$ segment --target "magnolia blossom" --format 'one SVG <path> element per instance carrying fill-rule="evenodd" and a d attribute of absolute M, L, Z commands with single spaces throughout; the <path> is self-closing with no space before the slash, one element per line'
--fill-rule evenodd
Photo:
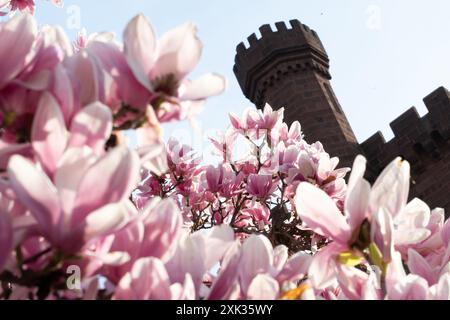
<path fill-rule="evenodd" d="M 152 103 L 157 109 L 156 113 L 160 121 L 179 120 L 190 116 L 196 112 L 206 98 L 220 93 L 224 90 L 225 82 L 223 78 L 215 74 L 207 74 L 194 81 L 185 78 L 193 70 L 198 63 L 202 52 L 202 45 L 196 35 L 196 27 L 191 23 L 187 23 L 169 31 L 158 40 L 152 27 L 143 15 L 139 15 L 131 20 L 124 32 L 124 49 L 126 59 L 137 80 L 153 94 Z M 164 96 L 165 103 L 159 103 Z"/>
<path fill-rule="evenodd" d="M 8 167 L 8 175 L 11 180 L 11 184 L 19 199 L 28 209 L 36 220 L 38 231 L 56 246 L 70 252 L 75 252 L 93 237 L 116 230 L 126 222 L 130 213 L 129 205 L 126 201 L 129 194 L 137 181 L 137 173 L 133 164 L 137 161 L 137 157 L 124 148 L 119 148 L 97 159 L 85 150 L 68 150 L 51 180 L 28 160 L 20 156 L 13 156 Z M 95 185 L 97 191 L 94 195 L 90 190 Z M 113 194 L 108 191 L 111 186 L 115 186 Z M 77 174 L 67 174 L 77 169 Z M 103 183 L 98 184 L 100 176 Z M 33 180 L 32 185 L 27 181 Z"/>
<path fill-rule="evenodd" d="M 265 198 L 271 195 L 273 192 L 276 186 L 274 185 L 273 184 L 271 175 L 263 175 L 251 174 L 248 178 L 248 182 L 247 191 L 248 191 L 250 195 L 261 198 Z"/>
<path fill-rule="evenodd" d="M 383 229 L 375 230 L 370 223 L 375 212 L 386 212 L 391 215 L 399 213 L 405 207 L 408 193 L 409 173 L 409 164 L 396 158 L 383 172 L 377 180 L 372 188 L 363 177 L 365 169 L 365 159 L 359 155 L 355 161 L 349 181 L 344 207 L 344 216 L 338 209 L 332 200 L 322 191 L 307 183 L 301 183 L 297 189 L 296 204 L 297 212 L 304 223 L 315 232 L 333 241 L 320 251 L 315 257 L 311 265 L 310 276 L 314 286 L 321 288 L 325 288 L 330 285 L 335 278 L 336 263 L 347 263 L 347 257 L 354 260 L 356 264 L 363 260 L 361 252 L 369 246 L 372 238 L 383 251 L 385 258 L 389 260 L 390 250 L 389 243 L 385 246 L 373 238 L 378 232 L 383 240 L 389 236 L 385 233 L 393 231 Z M 392 192 L 385 192 L 388 188 Z"/>
<path fill-rule="evenodd" d="M 10 11 L 14 11 L 18 10 L 23 11 L 28 11 L 28 12 L 33 14 L 35 10 L 35 1 L 33 0 L 1 0 L 0 3 L 0 9 L 8 8 Z M 52 3 L 57 6 L 62 7 L 63 3 L 63 0 L 52 0 Z M 7 14 L 4 12 L 0 12 L 0 16 Z"/>

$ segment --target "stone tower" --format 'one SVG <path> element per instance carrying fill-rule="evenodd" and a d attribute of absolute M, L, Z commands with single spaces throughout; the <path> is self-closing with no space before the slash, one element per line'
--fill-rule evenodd
<path fill-rule="evenodd" d="M 351 166 L 354 157 L 358 150 L 357 140 L 338 101 L 330 84 L 329 61 L 327 54 L 316 32 L 297 20 L 291 20 L 288 28 L 284 22 L 276 22 L 274 31 L 268 23 L 260 27 L 261 39 L 254 34 L 248 36 L 249 48 L 242 43 L 237 46 L 237 53 L 235 59 L 234 72 L 245 96 L 260 109 L 268 102 L 275 109 L 285 107 L 285 121 L 289 124 L 299 119 L 306 138 L 309 142 L 319 141 L 323 143 L 325 150 L 333 156 L 339 156 L 341 166 Z"/>

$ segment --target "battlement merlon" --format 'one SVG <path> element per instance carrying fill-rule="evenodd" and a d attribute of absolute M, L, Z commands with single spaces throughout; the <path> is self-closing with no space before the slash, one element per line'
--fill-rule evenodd
<path fill-rule="evenodd" d="M 390 123 L 390 126 L 393 132 L 396 137 L 406 136 L 410 135 L 415 132 L 419 131 L 419 127 L 421 129 L 422 125 L 421 118 L 416 108 L 412 107 L 406 111 Z"/>
<path fill-rule="evenodd" d="M 433 112 L 435 110 L 446 109 L 450 108 L 450 91 L 445 88 L 445 87 L 442 86 L 435 90 L 423 99 L 424 102 L 429 112 Z"/>

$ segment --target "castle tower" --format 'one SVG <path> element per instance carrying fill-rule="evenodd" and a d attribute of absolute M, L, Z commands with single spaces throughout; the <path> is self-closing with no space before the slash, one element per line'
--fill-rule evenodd
<path fill-rule="evenodd" d="M 264 107 L 265 103 L 269 103 L 274 109 L 285 107 L 285 120 L 289 125 L 296 120 L 300 122 L 307 141 L 311 143 L 318 141 L 322 142 L 326 151 L 332 156 L 338 156 L 340 160 L 340 166 L 351 166 L 354 158 L 358 152 L 358 144 L 354 134 L 330 84 L 329 61 L 327 54 L 316 32 L 297 20 L 291 20 L 288 28 L 284 22 L 275 22 L 276 30 L 272 30 L 270 25 L 266 24 L 259 28 L 261 36 L 259 40 L 255 34 L 248 36 L 249 48 L 241 42 L 237 47 L 237 53 L 235 59 L 234 72 L 245 96 L 259 108 Z"/>

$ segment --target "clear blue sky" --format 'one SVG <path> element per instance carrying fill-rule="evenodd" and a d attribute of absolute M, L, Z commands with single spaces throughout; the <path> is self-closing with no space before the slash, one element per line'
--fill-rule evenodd
<path fill-rule="evenodd" d="M 73 36 L 76 32 L 70 22 L 71 14 L 79 9 L 81 25 L 90 32 L 112 30 L 120 37 L 127 22 L 135 15 L 142 12 L 148 17 L 159 35 L 171 28 L 187 21 L 193 21 L 199 27 L 199 35 L 204 44 L 203 58 L 193 76 L 212 71 L 223 74 L 228 80 L 227 91 L 221 96 L 209 100 L 205 109 L 198 119 L 203 132 L 207 134 L 216 129 L 224 129 L 228 123 L 228 112 L 233 111 L 238 113 L 251 104 L 243 95 L 232 72 L 236 45 L 263 24 L 296 18 L 317 31 L 331 59 L 332 84 L 358 139 L 362 142 L 378 130 L 382 131 L 387 139 L 393 136 L 388 124 L 413 104 L 422 116 L 427 111 L 421 99 L 440 85 L 450 88 L 450 1 L 444 0 L 370 0 L 292 0 L 216 1 L 196 0 L 184 1 L 156 0 L 65 0 L 65 7 L 59 10 L 43 0 L 38 0 L 37 17 L 39 23 L 60 24 Z M 187 123 L 166 126 L 166 135 L 173 134 L 186 137 L 187 132 L 191 132 Z M 198 147 L 203 143 L 199 135 L 195 135 L 186 141 Z"/>

